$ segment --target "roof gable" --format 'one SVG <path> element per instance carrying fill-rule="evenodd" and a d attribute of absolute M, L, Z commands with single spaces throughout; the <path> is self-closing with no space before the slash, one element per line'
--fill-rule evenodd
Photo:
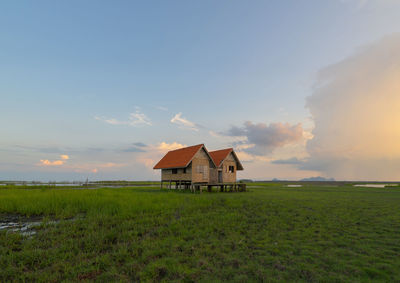
<path fill-rule="evenodd" d="M 198 145 L 192 146 L 170 151 L 152 168 L 157 169 L 178 168 L 182 168 L 187 167 L 192 160 L 196 154 L 200 149 L 204 149 L 204 150 L 214 165 L 214 162 L 203 143 Z"/>
<path fill-rule="evenodd" d="M 215 151 L 211 151 L 210 154 L 213 159 L 213 160 L 217 167 L 219 167 L 222 163 L 223 161 L 229 154 L 233 149 L 232 148 L 228 148 L 228 149 L 217 150 Z"/>
<path fill-rule="evenodd" d="M 233 149 L 234 148 L 228 148 L 226 149 L 218 150 L 210 152 L 209 152 L 213 160 L 217 167 L 220 167 L 224 161 L 229 155 L 230 154 L 232 154 L 234 158 L 237 163 L 237 170 L 243 170 L 243 167 L 240 162 L 238 158 Z"/>

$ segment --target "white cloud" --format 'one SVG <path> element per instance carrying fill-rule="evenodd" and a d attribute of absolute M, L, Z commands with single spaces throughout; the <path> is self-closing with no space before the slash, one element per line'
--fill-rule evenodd
<path fill-rule="evenodd" d="M 134 126 L 147 125 L 151 126 L 152 124 L 151 120 L 143 113 L 140 112 L 140 109 L 137 109 L 134 113 L 130 113 L 129 115 L 129 119 L 127 121 L 123 121 L 113 118 L 108 118 L 96 116 L 94 118 L 97 120 L 102 121 L 108 124 L 113 125 L 123 125 Z"/>
<path fill-rule="evenodd" d="M 129 125 L 133 126 L 142 124 L 151 125 L 153 125 L 152 124 L 149 118 L 144 114 L 137 111 L 138 112 L 132 113 L 130 114 L 129 123 Z"/>
<path fill-rule="evenodd" d="M 180 126 L 191 130 L 198 131 L 198 128 L 196 124 L 186 119 L 187 118 L 182 117 L 182 113 L 178 113 L 169 121 L 172 123 L 176 124 Z"/>

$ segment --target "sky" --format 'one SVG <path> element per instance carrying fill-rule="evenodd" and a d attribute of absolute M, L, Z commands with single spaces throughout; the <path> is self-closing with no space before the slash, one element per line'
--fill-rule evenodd
<path fill-rule="evenodd" d="M 196 1 L 39 1 L 1 1 L 0 10 L 0 180 L 70 181 L 75 180 L 158 180 L 161 172 L 151 169 L 167 151 L 184 146 L 204 143 L 209 151 L 233 146 L 246 169 L 238 174 L 238 178 L 269 180 L 275 178 L 291 180 L 319 176 L 341 180 L 400 181 L 400 0 L 380 0 Z"/>

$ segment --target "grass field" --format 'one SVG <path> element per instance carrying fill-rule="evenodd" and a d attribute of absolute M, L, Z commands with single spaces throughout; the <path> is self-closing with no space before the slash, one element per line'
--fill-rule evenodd
<path fill-rule="evenodd" d="M 287 188 L 281 184 L 259 184 L 244 193 L 210 193 L 196 194 L 164 190 L 153 187 L 87 190 L 36 188 L 0 188 L 0 218 L 17 214 L 23 216 L 44 216 L 44 223 L 37 228 L 37 233 L 29 237 L 16 232 L 1 230 L 0 235 L 0 281 L 75 281 L 79 280 L 118 281 L 162 281 L 193 282 L 228 281 L 232 282 L 317 281 L 330 282 L 400 281 L 400 188 L 384 189 L 322 186 L 308 185 L 301 188 Z M 62 219 L 54 224 L 54 219 Z"/>

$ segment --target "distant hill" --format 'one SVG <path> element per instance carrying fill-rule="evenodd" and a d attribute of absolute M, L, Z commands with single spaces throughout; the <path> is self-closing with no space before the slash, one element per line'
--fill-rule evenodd
<path fill-rule="evenodd" d="M 301 179 L 300 181 L 319 181 L 323 182 L 324 181 L 335 181 L 335 179 L 333 178 L 326 178 L 319 176 L 318 177 L 314 177 L 306 178 Z"/>

